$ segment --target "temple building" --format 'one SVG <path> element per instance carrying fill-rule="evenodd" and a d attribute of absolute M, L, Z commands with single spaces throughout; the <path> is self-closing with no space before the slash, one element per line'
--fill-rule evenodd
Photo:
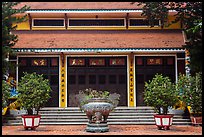
<path fill-rule="evenodd" d="M 162 74 L 169 77 L 173 81 L 177 81 L 179 73 L 186 73 L 187 57 L 187 52 L 183 47 L 185 44 L 185 37 L 182 31 L 182 23 L 179 22 L 163 28 L 161 26 L 160 20 L 155 20 L 155 27 L 150 27 L 148 21 L 141 15 L 142 9 L 135 4 L 130 4 L 130 2 L 23 2 L 16 6 L 18 8 L 24 5 L 30 6 L 29 10 L 24 13 L 28 15 L 27 22 L 19 23 L 17 29 L 13 33 L 18 35 L 18 41 L 13 48 L 18 54 L 14 57 L 10 57 L 10 61 L 17 64 L 16 73 L 9 75 L 15 78 L 17 84 L 24 72 L 43 74 L 45 78 L 49 79 L 52 90 L 50 99 L 46 105 L 48 107 L 61 107 L 61 108 L 77 106 L 75 96 L 81 89 L 92 88 L 94 89 L 119 93 L 121 95 L 120 99 L 119 106 L 127 106 L 131 107 L 140 106 L 145 106 L 143 98 L 144 82 L 152 79 L 156 73 Z M 176 11 L 170 10 L 168 20 L 170 23 L 175 17 Z"/>

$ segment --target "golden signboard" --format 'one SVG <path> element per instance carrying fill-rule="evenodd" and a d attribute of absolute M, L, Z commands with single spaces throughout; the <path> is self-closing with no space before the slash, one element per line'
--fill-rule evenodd
<path fill-rule="evenodd" d="M 45 59 L 32 59 L 31 64 L 33 66 L 47 66 L 47 60 Z"/>
<path fill-rule="evenodd" d="M 163 61 L 162 63 L 162 58 L 147 58 L 147 65 L 162 65 Z"/>
<path fill-rule="evenodd" d="M 134 106 L 134 78 L 133 63 L 133 55 L 130 55 L 129 60 L 129 106 Z"/>
<path fill-rule="evenodd" d="M 66 107 L 66 90 L 65 92 L 66 88 L 66 81 L 65 83 L 66 79 L 66 74 L 65 69 L 66 69 L 64 64 L 65 60 L 65 57 L 61 58 L 61 69 L 60 67 L 61 72 L 60 81 L 60 107 Z M 61 57 L 63 56 L 65 55 L 61 55 Z"/>

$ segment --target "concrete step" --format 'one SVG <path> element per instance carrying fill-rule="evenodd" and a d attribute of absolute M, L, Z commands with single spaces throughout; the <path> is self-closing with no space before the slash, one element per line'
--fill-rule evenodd
<path fill-rule="evenodd" d="M 41 124 L 48 125 L 56 125 L 61 124 L 59 125 L 74 124 L 87 124 L 88 120 L 86 114 L 83 112 L 77 107 L 62 108 L 58 108 L 46 107 L 47 108 L 42 108 L 39 112 L 41 115 Z M 108 124 L 155 124 L 153 114 L 155 114 L 155 113 L 152 107 L 116 107 L 109 115 L 108 120 Z M 7 117 L 3 119 L 5 120 L 3 121 L 7 122 L 2 125 L 21 125 L 22 123 L 21 117 L 20 115 L 15 117 L 11 115 L 7 115 Z M 186 118 L 180 115 L 174 115 L 173 122 L 174 125 L 174 123 L 178 125 L 187 125 L 191 124 L 190 118 Z"/>
<path fill-rule="evenodd" d="M 41 118 L 44 119 L 87 119 L 87 116 L 85 115 L 57 115 L 59 116 L 51 115 L 41 115 Z M 147 116 L 143 115 L 137 116 L 139 115 L 119 115 L 121 116 L 117 115 L 110 115 L 109 114 L 108 119 L 154 119 L 153 115 L 149 115 Z M 4 121 L 9 120 L 17 120 L 21 119 L 21 116 L 17 116 L 19 117 L 9 117 L 5 119 L 4 120 Z M 188 118 L 184 118 L 181 116 L 174 116 L 173 119 L 187 120 L 191 120 Z"/>
<path fill-rule="evenodd" d="M 119 121 L 122 122 L 131 122 L 129 121 L 134 122 L 138 122 L 149 121 L 154 122 L 154 119 L 152 118 L 146 118 L 142 117 L 140 118 L 123 118 L 118 117 L 114 118 L 108 118 L 107 121 L 116 122 L 114 121 L 119 122 Z M 70 122 L 75 121 L 82 122 L 87 121 L 89 120 L 85 117 L 81 118 L 61 118 L 57 119 L 51 118 L 41 118 L 41 121 L 44 122 Z M 173 117 L 173 122 L 190 122 L 190 119 L 174 119 Z M 7 122 L 12 123 L 17 123 L 22 122 L 22 119 L 20 118 L 15 120 L 10 120 Z"/>

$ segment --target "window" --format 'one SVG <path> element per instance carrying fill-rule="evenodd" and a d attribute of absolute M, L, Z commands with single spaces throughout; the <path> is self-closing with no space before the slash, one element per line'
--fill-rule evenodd
<path fill-rule="evenodd" d="M 123 19 L 69 19 L 69 26 L 125 26 L 125 20 Z"/>
<path fill-rule="evenodd" d="M 146 19 L 130 19 L 130 26 L 150 26 L 149 23 L 150 22 Z M 155 20 L 154 23 L 155 26 L 159 26 L 160 25 L 160 21 L 159 20 Z"/>
<path fill-rule="evenodd" d="M 64 27 L 65 26 L 64 19 L 33 19 L 33 27 Z"/>

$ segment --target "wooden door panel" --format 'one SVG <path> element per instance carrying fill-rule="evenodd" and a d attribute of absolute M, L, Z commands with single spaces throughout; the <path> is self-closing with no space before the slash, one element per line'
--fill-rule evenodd
<path fill-rule="evenodd" d="M 86 66 L 78 67 L 68 67 L 68 81 L 69 81 L 70 78 L 76 77 L 75 80 L 76 80 L 75 84 L 71 84 L 68 82 L 68 106 L 76 106 L 75 101 L 74 103 L 74 98 L 69 96 L 74 96 L 77 94 L 78 94 L 79 89 L 91 88 L 93 89 L 105 91 L 106 90 L 110 92 L 111 93 L 119 93 L 121 96 L 121 101 L 118 105 L 127 106 L 127 68 L 123 66 L 124 67 L 111 67 L 106 64 L 105 66 L 91 66 L 90 68 L 88 64 L 84 65 Z M 84 79 L 87 81 L 84 83 L 79 79 L 83 77 L 81 76 L 82 74 L 85 78 Z M 109 57 L 105 58 L 108 59 L 108 58 Z M 106 62 L 108 62 L 107 59 Z M 85 62 L 88 63 L 88 61 Z"/>
<path fill-rule="evenodd" d="M 145 82 L 149 82 L 149 80 L 153 80 L 152 79 L 155 75 L 156 74 L 163 74 L 164 76 L 168 76 L 173 80 L 171 81 L 175 81 L 175 68 L 174 63 L 171 62 L 166 61 L 170 58 L 172 58 L 174 62 L 174 57 L 158 56 L 154 57 L 150 57 L 140 56 L 141 57 L 136 57 L 135 61 L 136 60 L 137 62 L 137 58 L 142 58 L 144 62 L 145 63 L 142 63 L 135 62 L 136 82 L 136 102 L 137 106 L 143 106 L 147 105 L 144 102 L 144 90 Z M 148 58 L 156 59 L 161 58 L 162 62 L 161 64 L 161 62 L 157 64 L 157 61 L 152 60 L 153 65 L 149 62 L 150 60 L 147 61 Z M 149 63 L 151 64 L 147 64 L 147 62 Z M 138 63 L 138 65 L 136 64 Z"/>

